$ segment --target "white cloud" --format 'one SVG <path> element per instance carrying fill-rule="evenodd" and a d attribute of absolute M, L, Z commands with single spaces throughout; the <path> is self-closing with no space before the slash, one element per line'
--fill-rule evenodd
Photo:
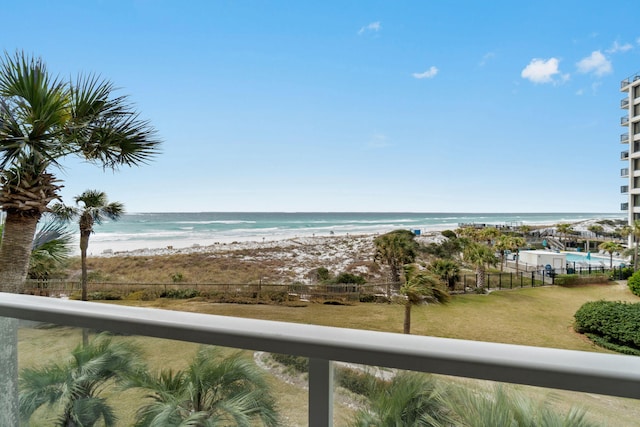
<path fill-rule="evenodd" d="M 616 41 L 615 41 L 610 49 L 606 50 L 607 53 L 610 53 L 625 52 L 633 49 L 633 45 L 629 43 L 621 44 Z"/>
<path fill-rule="evenodd" d="M 359 36 L 368 31 L 372 31 L 377 32 L 381 29 L 381 25 L 380 21 L 376 21 L 362 27 L 358 32 Z"/>
<path fill-rule="evenodd" d="M 595 51 L 589 56 L 584 58 L 577 63 L 578 71 L 582 73 L 593 73 L 597 76 L 602 76 L 612 72 L 612 66 L 610 61 L 599 51 Z"/>
<path fill-rule="evenodd" d="M 560 74 L 559 67 L 559 60 L 553 57 L 547 60 L 535 58 L 522 70 L 521 75 L 522 78 L 527 79 L 535 83 L 557 83 L 553 76 Z M 561 80 L 567 80 L 570 75 L 561 75 Z"/>
<path fill-rule="evenodd" d="M 482 58 L 479 64 L 479 66 L 483 66 L 487 64 L 489 61 L 496 57 L 495 53 L 491 52 L 487 52 Z"/>
<path fill-rule="evenodd" d="M 412 76 L 417 79 L 432 78 L 436 76 L 438 72 L 439 71 L 437 67 L 433 66 L 432 65 L 429 69 L 421 73 L 413 73 Z"/>
<path fill-rule="evenodd" d="M 380 148 L 384 148 L 390 146 L 390 144 L 386 135 L 379 133 L 375 133 L 373 134 L 372 134 L 368 143 L 368 148 L 375 149 Z"/>

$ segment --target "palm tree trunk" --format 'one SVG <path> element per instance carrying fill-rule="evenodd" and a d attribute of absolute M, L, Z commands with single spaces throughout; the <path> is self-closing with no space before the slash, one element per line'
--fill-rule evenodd
<path fill-rule="evenodd" d="M 477 281 L 476 285 L 480 288 L 484 288 L 485 282 L 485 271 L 483 267 L 479 266 L 476 269 Z"/>
<path fill-rule="evenodd" d="M 20 291 L 27 276 L 33 241 L 39 216 L 24 216 L 14 213 L 8 212 L 5 221 L 2 240 L 0 247 L 0 290 L 3 292 L 11 292 L 16 293 Z"/>
<path fill-rule="evenodd" d="M 87 253 L 88 245 L 89 241 L 90 231 L 85 230 L 81 230 L 80 244 L 81 254 L 81 301 L 88 301 L 87 288 L 88 275 L 87 270 Z M 84 347 L 88 347 L 89 337 L 89 330 L 86 328 L 82 328 L 82 343 Z"/>
<path fill-rule="evenodd" d="M 2 243 L 0 245 L 0 292 L 17 292 L 22 289 L 24 281 L 27 275 L 33 239 L 39 217 L 23 216 L 14 213 L 8 212 L 5 221 Z M 0 318 L 0 370 L 0 421 L 1 426 L 15 426 L 19 424 L 18 399 L 18 369 L 17 340 L 18 320 L 11 318 Z"/>
<path fill-rule="evenodd" d="M 404 334 L 410 334 L 411 322 L 411 304 L 408 300 L 405 305 L 404 316 L 404 328 L 403 330 Z"/>
<path fill-rule="evenodd" d="M 80 239 L 81 261 L 81 268 L 82 272 L 81 277 L 81 285 L 82 289 L 81 300 L 83 301 L 87 301 L 87 281 L 88 277 L 87 268 L 87 252 L 90 232 L 82 230 Z"/>

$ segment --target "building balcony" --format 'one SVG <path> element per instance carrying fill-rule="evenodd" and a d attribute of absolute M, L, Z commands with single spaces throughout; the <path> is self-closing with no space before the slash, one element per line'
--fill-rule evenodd
<path fill-rule="evenodd" d="M 622 168 L 620 172 L 620 176 L 624 178 L 629 177 L 629 168 Z"/>
<path fill-rule="evenodd" d="M 625 144 L 629 143 L 629 134 L 627 133 L 622 133 L 620 136 L 620 143 Z"/>
<path fill-rule="evenodd" d="M 624 98 L 621 100 L 620 107 L 622 109 L 628 109 L 629 105 L 629 100 L 628 98 Z"/>
<path fill-rule="evenodd" d="M 629 117 L 627 116 L 622 116 L 620 120 L 620 124 L 623 126 L 628 126 L 629 122 Z"/>
<path fill-rule="evenodd" d="M 307 412 L 306 417 L 309 426 L 333 426 L 333 372 L 335 361 L 379 367 L 392 372 L 396 369 L 573 391 L 636 399 L 640 399 L 640 358 L 635 356 L 556 349 L 409 335 L 240 318 L 76 301 L 16 294 L 0 294 L 0 315 L 17 328 L 18 319 L 58 325 L 96 329 L 127 335 L 151 337 L 193 343 L 300 356 L 309 358 L 308 388 L 308 411 L 304 403 L 296 407 Z M 18 350 L 16 343 L 9 340 L 2 342 L 1 363 L 7 363 Z M 1 425 L 15 425 L 10 414 L 0 413 Z M 31 341 L 19 348 L 35 352 Z M 5 395 L 0 408 L 11 408 L 3 404 L 11 398 Z M 43 334 L 48 336 L 55 333 L 50 327 Z M 164 349 L 177 348 L 180 344 L 174 343 Z"/>
<path fill-rule="evenodd" d="M 625 203 L 621 203 L 620 210 L 623 211 L 628 211 L 629 207 L 629 203 L 627 202 Z"/>
<path fill-rule="evenodd" d="M 627 90 L 629 85 L 634 82 L 638 80 L 640 80 L 640 72 L 638 72 L 621 81 L 621 88 L 622 92 Z"/>
<path fill-rule="evenodd" d="M 623 194 L 625 194 L 629 192 L 629 187 L 628 185 L 624 185 L 620 187 L 620 192 Z"/>
<path fill-rule="evenodd" d="M 628 160 L 629 158 L 629 151 L 627 150 L 623 151 L 622 150 L 620 157 L 621 160 Z"/>

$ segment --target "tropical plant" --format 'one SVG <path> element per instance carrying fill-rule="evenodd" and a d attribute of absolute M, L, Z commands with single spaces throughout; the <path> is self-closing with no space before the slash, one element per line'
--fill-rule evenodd
<path fill-rule="evenodd" d="M 634 244 L 633 259 L 633 263 L 634 271 L 638 271 L 638 246 L 640 239 L 640 220 L 635 220 L 631 227 L 631 233 L 633 236 Z"/>
<path fill-rule="evenodd" d="M 415 264 L 406 264 L 404 268 L 405 283 L 400 287 L 400 293 L 405 297 L 404 304 L 405 308 L 404 313 L 403 333 L 410 334 L 411 322 L 411 311 L 413 306 L 421 304 L 425 302 L 438 303 L 446 303 L 449 299 L 449 294 L 442 288 L 438 278 L 429 272 L 422 270 Z"/>
<path fill-rule="evenodd" d="M 527 242 L 523 237 L 515 236 L 511 236 L 507 241 L 509 250 L 516 253 L 515 262 L 516 260 L 516 274 L 519 270 L 519 256 L 518 256 L 520 248 L 525 246 Z"/>
<path fill-rule="evenodd" d="M 144 389 L 148 400 L 137 412 L 135 426 L 161 426 L 165 427 L 178 426 L 239 426 L 246 427 L 255 425 L 276 426 L 279 422 L 273 398 L 262 371 L 255 365 L 237 353 L 224 357 L 219 349 L 212 347 L 203 347 L 198 352 L 188 368 L 183 371 L 162 370 L 156 375 L 143 373 L 131 379 L 128 386 Z"/>
<path fill-rule="evenodd" d="M 28 277 L 32 279 L 47 279 L 59 269 L 71 255 L 72 232 L 59 222 L 51 220 L 44 223 L 42 227 L 37 230 L 33 241 L 28 273 Z"/>
<path fill-rule="evenodd" d="M 616 253 L 620 252 L 624 249 L 622 245 L 616 242 L 611 241 L 607 241 L 602 243 L 598 246 L 599 249 L 609 253 L 610 257 L 610 268 L 613 268 L 613 254 Z"/>
<path fill-rule="evenodd" d="M 598 237 L 603 234 L 604 230 L 603 226 L 597 224 L 593 224 L 587 227 L 588 232 L 589 231 L 593 233 L 594 233 L 595 236 Z"/>
<path fill-rule="evenodd" d="M 419 246 L 415 239 L 415 235 L 411 231 L 400 229 L 384 234 L 375 238 L 374 242 L 376 250 L 375 255 L 375 259 L 383 262 L 389 266 L 390 270 L 390 279 L 392 283 L 399 283 L 403 264 L 413 263 L 417 255 Z"/>
<path fill-rule="evenodd" d="M 27 276 L 32 244 L 38 221 L 48 209 L 49 202 L 59 198 L 60 181 L 53 172 L 60 169 L 63 157 L 75 156 L 104 168 L 117 169 L 120 165 L 133 166 L 143 164 L 158 152 L 159 144 L 149 123 L 140 119 L 130 106 L 126 96 L 113 96 L 114 87 L 111 83 L 94 75 L 80 75 L 75 81 L 64 81 L 51 75 L 40 58 L 18 52 L 14 55 L 6 54 L 0 63 L 0 207 L 6 213 L 3 237 L 0 247 L 0 291 L 17 292 Z M 0 377 L 5 378 L 0 390 L 0 421 L 1 425 L 17 425 L 17 379 L 15 375 L 17 363 L 15 352 L 5 352 L 0 358 Z M 17 320 L 2 318 L 0 322 L 0 341 L 8 348 L 16 347 Z"/>
<path fill-rule="evenodd" d="M 580 427 L 593 427 L 598 425 L 587 420 L 585 411 L 580 409 L 572 408 L 565 414 L 559 413 L 543 402 L 530 399 L 515 390 L 498 385 L 494 388 L 493 393 L 480 391 L 465 387 L 458 387 L 449 391 L 447 400 L 457 419 L 455 425 L 463 427 L 507 426 L 516 427 L 559 427 L 563 426 Z"/>
<path fill-rule="evenodd" d="M 60 218 L 66 220 L 78 219 L 80 234 L 81 266 L 82 273 L 81 277 L 82 289 L 81 299 L 87 302 L 87 252 L 90 236 L 94 231 L 94 225 L 99 225 L 106 219 L 117 221 L 124 212 L 124 205 L 119 202 L 108 202 L 106 193 L 96 190 L 86 190 L 80 195 L 75 197 L 75 203 L 82 206 L 75 207 L 58 204 L 54 205 L 52 209 L 55 215 Z"/>
<path fill-rule="evenodd" d="M 403 372 L 395 376 L 390 383 L 377 387 L 370 400 L 370 407 L 357 412 L 350 426 L 357 427 L 394 427 L 398 426 L 421 427 L 434 427 L 454 425 L 454 421 L 451 417 L 445 400 L 433 377 L 423 374 Z"/>
<path fill-rule="evenodd" d="M 475 267 L 477 278 L 477 282 L 476 284 L 478 288 L 484 288 L 485 284 L 486 265 L 496 265 L 499 261 L 496 257 L 493 250 L 486 245 L 475 242 L 471 242 L 464 248 L 464 260 L 469 263 L 470 263 Z"/>
<path fill-rule="evenodd" d="M 457 262 L 449 259 L 437 259 L 428 265 L 427 269 L 432 273 L 438 277 L 439 277 L 442 282 L 446 284 L 449 289 L 454 289 L 455 283 L 459 278 L 460 268 Z"/>
<path fill-rule="evenodd" d="M 36 410 L 45 404 L 53 410 L 56 418 L 52 425 L 64 427 L 90 427 L 102 422 L 106 426 L 115 426 L 117 418 L 108 402 L 100 396 L 106 386 L 122 382 L 125 376 L 131 375 L 137 371 L 143 369 L 143 365 L 139 362 L 139 351 L 124 342 L 116 342 L 106 335 L 100 335 L 88 345 L 76 347 L 72 352 L 70 361 L 62 364 L 49 364 L 40 368 L 26 368 L 21 370 L 19 380 L 20 387 L 19 404 L 20 415 L 23 421 L 28 421 Z"/>
<path fill-rule="evenodd" d="M 566 223 L 559 223 L 561 224 L 556 224 L 556 228 L 557 232 L 561 234 L 564 237 L 565 243 L 567 239 L 568 241 L 568 236 L 574 232 L 572 224 Z"/>
<path fill-rule="evenodd" d="M 487 245 L 491 245 L 493 241 L 497 238 L 502 235 L 501 231 L 499 230 L 495 227 L 485 227 L 479 230 L 479 237 L 482 239 L 486 240 Z"/>

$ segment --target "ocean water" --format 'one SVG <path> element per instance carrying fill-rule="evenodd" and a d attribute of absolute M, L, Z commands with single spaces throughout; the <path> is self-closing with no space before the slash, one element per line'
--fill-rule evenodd
<path fill-rule="evenodd" d="M 461 223 L 509 224 L 520 223 L 529 225 L 554 224 L 561 222 L 574 222 L 593 218 L 612 219 L 624 219 L 623 214 L 617 213 L 366 213 L 289 213 L 210 212 L 206 213 L 148 213 L 126 214 L 118 221 L 106 221 L 95 227 L 95 231 L 90 240 L 89 253 L 99 254 L 106 250 L 117 251 L 164 248 L 171 245 L 175 248 L 245 241 L 277 240 L 294 237 L 327 236 L 334 235 L 383 233 L 396 229 L 419 229 L 423 231 L 453 229 Z"/>

